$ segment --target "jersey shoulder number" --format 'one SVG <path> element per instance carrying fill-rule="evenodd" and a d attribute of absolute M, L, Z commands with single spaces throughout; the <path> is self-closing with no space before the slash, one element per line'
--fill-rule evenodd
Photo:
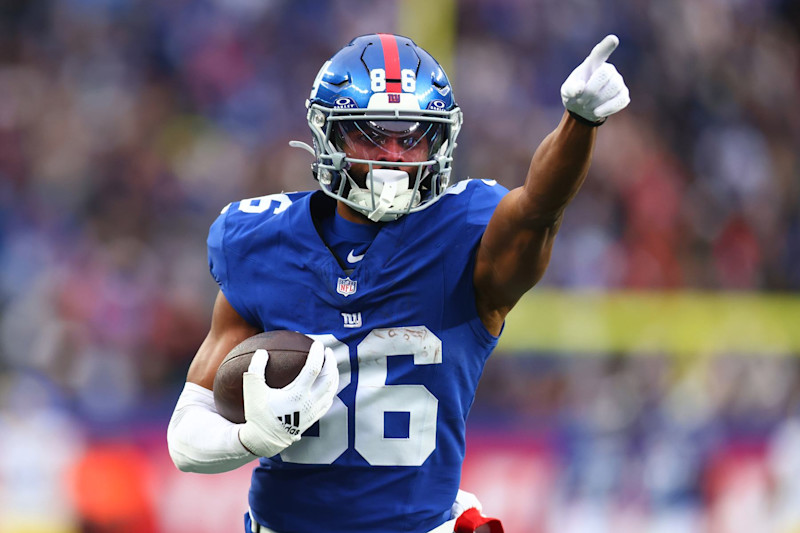
<path fill-rule="evenodd" d="M 225 214 L 233 208 L 233 209 L 243 213 L 255 214 L 270 213 L 274 216 L 285 211 L 292 203 L 292 198 L 287 193 L 277 193 L 254 198 L 244 199 L 238 202 L 233 202 L 228 204 L 221 210 L 221 214 Z"/>
<path fill-rule="evenodd" d="M 291 207 L 307 193 L 277 193 L 233 202 L 225 206 L 211 228 L 208 243 L 210 248 L 220 248 L 224 247 L 230 251 L 241 254 L 248 250 L 254 241 L 262 238 L 274 231 L 290 224 L 284 220 L 284 215 L 291 211 Z"/>
<path fill-rule="evenodd" d="M 311 193 L 281 193 L 246 199 L 228 204 L 221 212 L 210 228 L 207 241 L 209 267 L 214 278 L 238 313 L 253 324 L 256 318 L 248 310 L 244 302 L 240 300 L 242 282 L 249 280 L 252 273 L 249 265 L 261 255 L 271 240 L 280 239 L 279 235 L 284 232 L 291 226 L 290 216 L 292 205 L 298 205 L 298 200 Z"/>

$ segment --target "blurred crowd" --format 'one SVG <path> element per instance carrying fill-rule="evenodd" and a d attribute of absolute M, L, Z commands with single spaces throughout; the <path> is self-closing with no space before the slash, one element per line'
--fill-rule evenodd
<path fill-rule="evenodd" d="M 581 533 L 618 532 L 710 533 L 795 532 L 800 524 L 800 362 L 796 357 L 718 356 L 698 364 L 687 364 L 672 357 L 649 354 L 600 354 L 590 357 L 566 357 L 562 354 L 538 353 L 533 356 L 501 357 L 487 365 L 470 418 L 479 446 L 479 463 L 492 463 L 481 456 L 507 451 L 516 465 L 508 471 L 509 483 L 520 485 L 494 499 L 490 490 L 484 503 L 515 526 L 509 531 Z M 495 476 L 486 468 L 473 475 L 476 489 Z M 505 435 L 484 449 L 480 435 Z M 539 466 L 535 475 L 516 474 L 517 469 L 525 471 L 527 462 Z"/>
<path fill-rule="evenodd" d="M 56 531 L 73 531 L 68 524 L 103 520 L 103 504 L 66 495 L 53 480 L 68 470 L 75 486 L 84 486 L 75 471 L 96 443 L 162 444 L 164 427 L 190 361 L 207 328 L 216 287 L 207 270 L 204 243 L 209 224 L 229 201 L 276 192 L 314 188 L 307 153 L 289 148 L 289 139 L 309 140 L 303 103 L 321 63 L 357 34 L 397 30 L 398 3 L 357 0 L 14 0 L 0 4 L 0 507 L 0 532 L 15 531 L 15 523 L 36 520 Z M 494 178 L 509 188 L 522 183 L 533 150 L 561 118 L 560 83 L 606 33 L 617 33 L 622 43 L 611 59 L 630 86 L 632 105 L 602 127 L 587 185 L 568 210 L 544 284 L 563 288 L 732 290 L 797 292 L 800 286 L 800 118 L 795 102 L 800 90 L 800 11 L 791 0 L 695 0 L 586 2 L 578 0 L 465 0 L 458 2 L 457 39 L 449 73 L 466 120 L 456 153 L 456 177 Z M 612 454 L 671 450 L 675 439 L 700 463 L 713 455 L 701 442 L 726 420 L 701 386 L 686 396 L 676 363 L 665 361 L 659 388 L 649 389 L 649 374 L 609 356 L 603 364 L 537 364 L 542 355 L 499 362 L 487 376 L 497 386 L 481 388 L 475 414 L 494 406 L 515 417 L 507 423 L 574 428 L 559 435 L 567 451 L 592 440 L 595 424 L 561 408 L 563 384 L 624 383 L 612 390 L 619 401 L 591 403 L 614 420 L 625 446 L 602 448 Z M 792 361 L 772 362 L 784 389 L 757 382 L 773 399 L 729 391 L 731 410 L 740 407 L 764 447 L 788 432 L 797 415 L 798 368 Z M 588 492 L 610 466 L 575 460 L 563 481 Z M 692 403 L 680 412 L 698 424 L 675 430 L 665 398 Z M 679 457 L 655 455 L 654 475 L 680 476 L 670 465 L 693 466 Z M 721 358 L 712 374 L 739 373 L 741 360 Z M 131 531 L 157 531 L 151 520 Z M 677 495 L 700 501 L 692 488 Z"/>

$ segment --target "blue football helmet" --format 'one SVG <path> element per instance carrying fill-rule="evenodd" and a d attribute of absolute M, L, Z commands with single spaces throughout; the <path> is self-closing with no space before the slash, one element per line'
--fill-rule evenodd
<path fill-rule="evenodd" d="M 462 114 L 454 99 L 451 86 L 442 68 L 430 54 L 405 37 L 388 34 L 371 34 L 355 38 L 323 65 L 316 78 L 306 104 L 308 123 L 313 136 L 313 147 L 294 140 L 292 146 L 305 148 L 315 156 L 314 173 L 323 191 L 374 221 L 394 220 L 405 214 L 426 208 L 439 198 L 449 184 L 456 139 L 462 123 Z"/>

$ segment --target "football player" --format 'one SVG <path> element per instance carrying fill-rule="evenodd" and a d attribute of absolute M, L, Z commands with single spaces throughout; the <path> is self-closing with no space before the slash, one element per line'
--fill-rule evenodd
<path fill-rule="evenodd" d="M 313 145 L 292 142 L 314 155 L 312 171 L 322 191 L 268 195 L 227 205 L 210 229 L 208 243 L 210 270 L 220 287 L 209 333 L 193 360 L 168 430 L 169 453 L 183 471 L 219 473 L 261 458 L 252 475 L 246 532 L 452 532 L 465 502 L 458 485 L 465 451 L 465 423 L 484 364 L 498 341 L 506 315 L 544 273 L 565 208 L 578 191 L 587 173 L 598 126 L 629 103 L 628 88 L 608 59 L 619 39 L 609 34 L 567 78 L 560 91 L 566 111 L 556 129 L 545 138 L 533 156 L 524 185 L 510 191 L 491 180 L 452 181 L 451 168 L 462 116 L 446 73 L 430 55 L 406 37 L 374 33 L 354 39 L 321 67 L 306 104 Z M 282 329 L 299 331 L 315 339 L 305 367 L 291 387 L 271 390 L 262 378 L 269 354 L 258 350 L 244 378 L 245 424 L 230 423 L 216 412 L 211 390 L 217 367 L 232 347 L 257 332 Z M 300 412 L 298 428 L 281 422 L 275 414 Z"/>

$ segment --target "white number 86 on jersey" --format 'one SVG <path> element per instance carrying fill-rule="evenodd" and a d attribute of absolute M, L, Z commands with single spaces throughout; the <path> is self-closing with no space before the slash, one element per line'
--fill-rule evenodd
<path fill-rule="evenodd" d="M 442 360 L 441 340 L 424 326 L 374 329 L 356 346 L 359 378 L 355 396 L 354 416 L 355 432 L 354 449 L 372 466 L 421 466 L 436 447 L 438 400 L 424 385 L 387 385 L 387 359 L 392 356 L 413 354 L 414 365 L 440 364 Z M 334 397 L 333 406 L 319 421 L 319 437 L 307 435 L 279 454 L 284 461 L 307 464 L 331 464 L 348 449 L 348 408 L 340 398 Z M 351 383 L 349 347 L 331 335 L 307 335 L 318 341 L 333 349 L 340 373 L 339 392 Z M 409 412 L 409 438 L 388 438 L 384 436 L 384 419 L 387 412 Z"/>

